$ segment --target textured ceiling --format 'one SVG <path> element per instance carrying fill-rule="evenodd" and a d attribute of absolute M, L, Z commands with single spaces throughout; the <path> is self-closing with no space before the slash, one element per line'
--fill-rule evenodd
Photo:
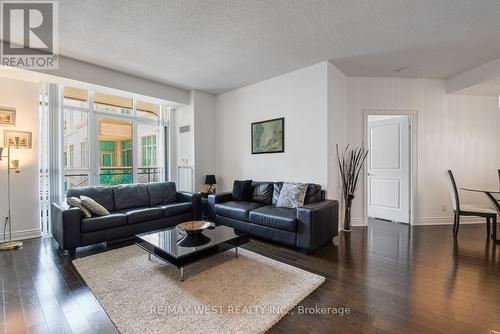
<path fill-rule="evenodd" d="M 60 54 L 73 58 L 175 86 L 217 93 L 256 82 L 325 60 L 331 60 L 347 75 L 370 76 L 400 76 L 446 78 L 500 56 L 500 0 L 403 0 L 351 0 L 347 1 L 321 0 L 167 0 L 101 0 L 61 0 L 60 5 Z M 399 72 L 394 71 L 403 67 L 409 68 Z"/>

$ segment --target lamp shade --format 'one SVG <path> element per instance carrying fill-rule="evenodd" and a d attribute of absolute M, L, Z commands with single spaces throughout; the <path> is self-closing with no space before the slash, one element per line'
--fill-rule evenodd
<path fill-rule="evenodd" d="M 216 179 L 215 175 L 206 175 L 205 182 L 206 185 L 211 185 L 216 184 Z"/>

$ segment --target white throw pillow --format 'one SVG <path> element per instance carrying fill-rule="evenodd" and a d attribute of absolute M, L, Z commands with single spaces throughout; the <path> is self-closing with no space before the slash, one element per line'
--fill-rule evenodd
<path fill-rule="evenodd" d="M 297 208 L 303 206 L 306 193 L 307 189 L 307 184 L 299 183 L 284 183 L 279 196 L 276 207 Z"/>
<path fill-rule="evenodd" d="M 91 213 L 88 209 L 83 206 L 80 199 L 76 197 L 71 197 L 67 198 L 67 203 L 72 207 L 79 207 L 82 212 L 83 217 L 86 218 L 91 218 Z"/>
<path fill-rule="evenodd" d="M 83 206 L 89 210 L 89 211 L 98 216 L 105 216 L 110 214 L 109 211 L 93 199 L 86 196 L 80 196 L 81 202 Z"/>

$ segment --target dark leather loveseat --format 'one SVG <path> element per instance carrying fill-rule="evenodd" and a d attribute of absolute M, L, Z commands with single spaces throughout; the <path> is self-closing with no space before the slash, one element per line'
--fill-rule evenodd
<path fill-rule="evenodd" d="M 316 249 L 329 241 L 338 234 L 338 200 L 325 200 L 325 193 L 318 184 L 308 184 L 304 206 L 295 209 L 276 207 L 283 182 L 252 182 L 251 198 L 247 201 L 235 201 L 231 192 L 215 194 L 208 197 L 211 218 L 218 223 L 232 227 L 255 236 L 293 246 L 307 253 Z"/>
<path fill-rule="evenodd" d="M 174 182 L 160 182 L 158 183 L 122 185 L 110 187 L 85 187 L 68 189 L 67 197 L 87 196 L 95 200 L 109 211 L 111 215 L 88 218 L 83 218 L 80 208 L 70 207 L 65 203 L 52 203 L 51 220 L 52 235 L 58 243 L 61 250 L 69 250 L 70 254 L 74 255 L 76 248 L 101 242 L 125 239 L 131 237 L 136 234 L 173 226 L 185 221 L 201 219 L 201 204 L 199 194 L 177 192 Z"/>

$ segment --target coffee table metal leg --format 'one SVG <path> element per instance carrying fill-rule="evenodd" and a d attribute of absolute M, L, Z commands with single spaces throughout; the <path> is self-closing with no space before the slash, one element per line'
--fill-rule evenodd
<path fill-rule="evenodd" d="M 183 282 L 184 280 L 184 271 L 182 267 L 180 269 L 180 281 Z"/>
<path fill-rule="evenodd" d="M 238 258 L 238 247 L 235 247 L 235 258 Z"/>
<path fill-rule="evenodd" d="M 151 253 L 148 253 L 148 260 L 151 261 Z"/>

